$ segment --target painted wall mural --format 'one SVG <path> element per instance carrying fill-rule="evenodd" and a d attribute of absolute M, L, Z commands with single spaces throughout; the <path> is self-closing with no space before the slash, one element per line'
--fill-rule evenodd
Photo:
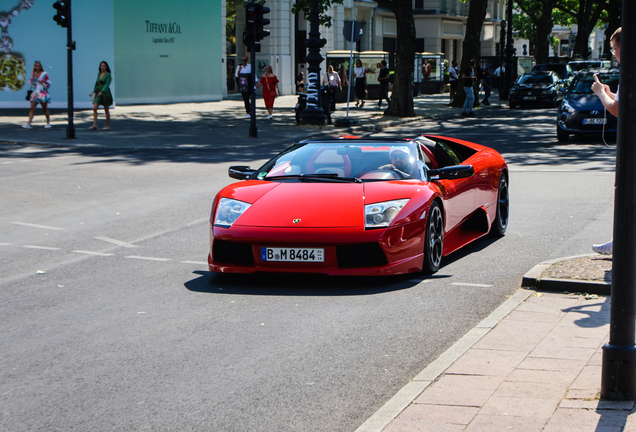
<path fill-rule="evenodd" d="M 14 45 L 13 40 L 9 34 L 9 29 L 14 18 L 24 11 L 29 9 L 33 6 L 34 0 L 19 0 L 18 5 L 9 11 L 0 11 L 0 26 L 1 30 L 0 43 L 0 91 L 19 91 L 24 87 L 26 80 L 26 65 L 25 60 L 22 54 L 12 51 Z"/>

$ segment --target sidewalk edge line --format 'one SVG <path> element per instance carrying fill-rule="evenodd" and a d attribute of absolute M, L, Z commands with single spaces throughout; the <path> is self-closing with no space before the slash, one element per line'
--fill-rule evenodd
<path fill-rule="evenodd" d="M 555 259 L 542 262 L 536 265 L 522 277 L 522 287 L 532 288 L 533 290 L 551 292 L 583 292 L 591 294 L 604 295 L 611 295 L 611 283 L 600 281 L 595 281 L 568 279 L 548 278 L 541 278 L 542 273 L 555 263 L 568 260 L 598 255 L 593 253 Z"/>
<path fill-rule="evenodd" d="M 508 315 L 535 292 L 531 290 L 519 289 L 516 293 L 503 303 L 488 316 L 426 367 L 412 381 L 408 383 L 361 425 L 354 432 L 380 432 L 407 407 L 433 382 L 460 357 Z"/>

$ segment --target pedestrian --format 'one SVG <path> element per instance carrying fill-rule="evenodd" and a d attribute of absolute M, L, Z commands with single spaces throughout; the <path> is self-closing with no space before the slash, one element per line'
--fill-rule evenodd
<path fill-rule="evenodd" d="M 382 60 L 380 64 L 380 70 L 378 78 L 380 85 L 379 95 L 378 108 L 381 108 L 382 102 L 385 99 L 390 106 L 390 100 L 388 95 L 389 81 L 389 72 L 386 61 Z"/>
<path fill-rule="evenodd" d="M 271 65 L 265 65 L 265 73 L 261 77 L 260 81 L 256 85 L 257 88 L 262 88 L 263 97 L 265 105 L 269 115 L 266 118 L 273 121 L 273 107 L 275 99 L 279 94 L 278 85 L 279 81 L 277 77 L 273 72 Z"/>
<path fill-rule="evenodd" d="M 248 62 L 247 56 L 243 56 L 241 65 L 237 66 L 235 74 L 235 78 L 239 87 L 239 91 L 240 91 L 244 102 L 244 106 L 247 114 L 246 118 L 250 119 L 251 106 L 250 102 L 251 90 L 251 84 L 250 79 L 245 76 L 241 77 L 238 75 L 243 74 L 251 74 L 251 66 Z M 245 80 L 242 86 L 241 80 Z"/>
<path fill-rule="evenodd" d="M 44 70 L 40 61 L 35 61 L 32 73 L 30 79 L 30 91 L 31 93 L 28 99 L 30 102 L 30 109 L 27 124 L 22 125 L 23 128 L 28 129 L 32 128 L 32 122 L 38 102 L 40 104 L 46 119 L 46 124 L 44 128 L 48 129 L 52 127 L 50 124 L 50 116 L 48 108 L 48 104 L 51 100 L 48 90 L 50 86 L 50 81 L 48 73 Z"/>
<path fill-rule="evenodd" d="M 483 71 L 482 82 L 482 88 L 484 92 L 484 98 L 482 102 L 485 105 L 490 105 L 489 98 L 491 93 L 492 81 L 491 82 L 492 74 L 487 66 Z"/>
<path fill-rule="evenodd" d="M 459 78 L 457 68 L 457 61 L 453 60 L 449 69 L 449 73 L 450 95 L 450 99 L 449 106 L 453 103 L 457 88 Z"/>
<path fill-rule="evenodd" d="M 431 78 L 432 66 L 429 64 L 428 59 L 424 59 L 424 62 L 422 66 L 422 70 L 423 80 L 428 82 Z"/>
<path fill-rule="evenodd" d="M 296 82 L 297 94 L 298 94 L 303 92 L 305 87 L 304 80 L 304 72 L 301 71 L 296 78 Z"/>
<path fill-rule="evenodd" d="M 336 94 L 342 89 L 342 85 L 339 74 L 335 72 L 332 65 L 329 65 L 327 73 L 323 77 L 322 84 L 327 87 L 328 93 L 330 97 L 331 102 L 330 107 L 330 111 L 335 111 L 336 107 Z"/>
<path fill-rule="evenodd" d="M 113 99 L 111 91 L 109 87 L 112 81 L 111 72 L 108 63 L 105 61 L 101 61 L 97 78 L 92 95 L 93 99 L 93 125 L 88 129 L 93 130 L 97 130 L 97 118 L 98 114 L 97 111 L 100 104 L 104 107 L 106 121 L 106 125 L 102 130 L 106 131 L 110 130 L 110 117 L 109 108 L 113 103 Z"/>
<path fill-rule="evenodd" d="M 592 90 L 607 110 L 609 112 L 616 117 L 618 117 L 619 107 L 619 86 L 616 93 L 611 92 L 610 87 L 606 84 L 601 83 L 596 75 L 594 75 L 594 82 L 591 87 Z M 622 27 L 619 27 L 613 34 L 610 39 L 610 42 L 612 47 L 611 51 L 619 64 L 621 60 L 620 54 L 621 40 L 621 31 Z M 600 254 L 609 255 L 613 253 L 613 239 L 609 241 L 609 242 L 592 246 L 593 251 Z"/>
<path fill-rule="evenodd" d="M 355 87 L 357 100 L 356 103 L 356 107 L 364 107 L 366 95 L 367 86 L 366 75 L 367 72 L 360 59 L 358 59 L 355 64 L 354 70 L 355 78 Z"/>
<path fill-rule="evenodd" d="M 461 115 L 469 117 L 475 117 L 473 106 L 475 98 L 473 89 L 473 85 L 476 79 L 475 72 L 475 61 L 471 59 L 469 68 L 467 68 L 462 76 L 464 88 L 466 96 Z"/>

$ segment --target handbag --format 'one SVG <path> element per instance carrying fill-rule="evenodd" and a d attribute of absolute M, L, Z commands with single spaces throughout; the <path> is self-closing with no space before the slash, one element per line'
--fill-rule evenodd
<path fill-rule="evenodd" d="M 28 90 L 27 93 L 25 100 L 30 101 L 31 96 L 32 96 L 33 91 L 32 90 Z"/>
<path fill-rule="evenodd" d="M 96 94 L 97 93 L 93 92 L 89 94 L 89 96 L 92 102 L 94 102 L 96 95 Z"/>

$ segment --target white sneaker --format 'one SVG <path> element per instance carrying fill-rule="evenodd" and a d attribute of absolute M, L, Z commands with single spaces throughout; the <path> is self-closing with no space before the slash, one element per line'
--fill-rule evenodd
<path fill-rule="evenodd" d="M 613 240 L 612 240 L 607 243 L 598 245 L 593 245 L 592 248 L 594 252 L 605 255 L 611 255 L 613 252 Z"/>
<path fill-rule="evenodd" d="M 21 126 L 22 128 L 29 129 L 31 128 L 31 125 L 29 124 L 25 124 Z"/>
<path fill-rule="evenodd" d="M 246 119 L 250 119 L 250 114 L 247 114 L 246 117 Z"/>
<path fill-rule="evenodd" d="M 268 115 L 267 118 L 267 119 L 272 120 L 273 120 L 273 116 L 272 115 Z"/>
<path fill-rule="evenodd" d="M 49 129 L 53 127 L 49 124 L 47 124 L 43 127 L 46 129 Z"/>

